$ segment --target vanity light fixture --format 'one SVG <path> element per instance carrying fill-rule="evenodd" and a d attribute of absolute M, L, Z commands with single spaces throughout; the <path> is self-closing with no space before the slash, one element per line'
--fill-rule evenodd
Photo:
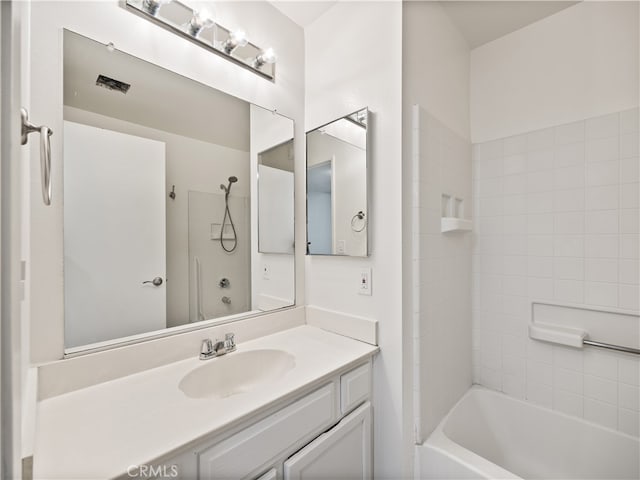
<path fill-rule="evenodd" d="M 173 0 L 143 0 L 142 7 L 145 11 L 147 13 L 153 16 L 156 16 L 162 6 L 171 2 Z"/>
<path fill-rule="evenodd" d="M 229 60 L 273 82 L 275 78 L 275 65 L 277 58 L 273 48 L 263 48 L 249 41 L 245 31 L 241 29 L 232 30 L 219 24 L 208 10 L 191 7 L 180 0 L 124 0 L 123 7 L 132 12 L 190 41 L 195 44 Z M 171 8 L 160 8 L 169 4 Z M 210 30 L 205 33 L 206 28 Z"/>
<path fill-rule="evenodd" d="M 203 29 L 209 28 L 213 27 L 215 23 L 214 18 L 211 12 L 206 9 L 202 9 L 197 11 L 195 10 L 193 11 L 193 15 L 187 26 L 188 33 L 194 37 L 197 37 Z"/>
<path fill-rule="evenodd" d="M 237 48 L 246 46 L 248 43 L 248 41 L 245 30 L 235 30 L 230 33 L 228 38 L 222 45 L 223 50 L 226 54 L 230 54 Z"/>
<path fill-rule="evenodd" d="M 253 64 L 255 68 L 260 69 L 266 64 L 273 64 L 277 61 L 277 57 L 275 52 L 272 48 L 268 48 L 259 53 L 254 60 Z"/>

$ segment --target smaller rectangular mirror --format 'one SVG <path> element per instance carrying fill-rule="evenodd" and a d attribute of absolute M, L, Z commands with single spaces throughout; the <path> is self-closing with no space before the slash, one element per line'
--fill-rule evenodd
<path fill-rule="evenodd" d="M 369 110 L 364 108 L 306 133 L 307 157 L 307 255 L 334 255 L 364 257 L 368 256 L 368 224 L 369 220 L 368 201 L 368 136 Z"/>

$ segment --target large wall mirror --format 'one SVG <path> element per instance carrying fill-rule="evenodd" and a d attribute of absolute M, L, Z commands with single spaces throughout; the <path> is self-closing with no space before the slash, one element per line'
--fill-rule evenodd
<path fill-rule="evenodd" d="M 368 255 L 368 225 L 369 221 L 368 200 L 368 171 L 367 128 L 369 121 L 369 111 L 365 108 L 311 131 L 306 134 L 307 153 L 307 253 L 311 255 L 339 255 L 363 257 Z"/>
<path fill-rule="evenodd" d="M 289 119 L 72 32 L 64 31 L 64 246 L 65 346 L 67 354 L 119 341 L 128 341 L 173 327 L 187 328 L 197 322 L 215 319 L 222 322 L 295 304 L 293 225 L 293 121 Z M 269 248 L 257 250 L 260 242 Z"/>

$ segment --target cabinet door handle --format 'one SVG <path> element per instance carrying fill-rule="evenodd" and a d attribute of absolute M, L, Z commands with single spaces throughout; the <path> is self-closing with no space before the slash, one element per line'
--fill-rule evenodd
<path fill-rule="evenodd" d="M 40 155 L 41 175 L 42 195 L 44 204 L 48 206 L 51 204 L 52 189 L 51 184 L 51 156 L 50 137 L 54 132 L 48 127 L 43 125 L 38 127 L 29 122 L 27 109 L 21 108 L 21 115 L 22 124 L 21 131 L 21 144 L 24 145 L 28 143 L 28 137 L 29 133 L 40 132 Z"/>

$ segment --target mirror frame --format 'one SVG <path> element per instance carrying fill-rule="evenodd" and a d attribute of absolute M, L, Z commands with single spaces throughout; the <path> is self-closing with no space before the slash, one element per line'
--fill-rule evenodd
<path fill-rule="evenodd" d="M 370 228 L 371 222 L 371 180 L 372 176 L 371 171 L 371 151 L 372 137 L 370 133 L 371 125 L 373 116 L 371 110 L 366 106 L 347 114 L 305 132 L 305 141 L 309 134 L 319 130 L 338 121 L 343 119 L 351 121 L 350 117 L 362 111 L 366 111 L 365 140 L 365 177 L 366 199 L 365 203 L 366 213 L 366 251 L 364 255 L 355 255 L 331 253 L 309 253 L 309 180 L 308 176 L 309 164 L 309 148 L 307 140 L 305 143 L 305 200 L 306 204 L 305 209 L 306 214 L 305 233 L 305 256 L 352 258 L 368 258 L 371 254 L 370 242 L 371 242 Z"/>
<path fill-rule="evenodd" d="M 225 325 L 238 321 L 256 318 L 297 308 L 296 251 L 296 245 L 294 240 L 293 266 L 293 304 L 266 311 L 255 312 L 249 311 L 221 317 L 209 319 L 142 333 L 74 347 L 67 347 L 63 345 L 63 354 L 61 360 L 73 358 L 159 339 L 216 326 Z M 295 123 L 294 119 L 277 111 L 252 102 L 236 95 L 206 84 L 157 64 L 147 59 L 124 50 L 117 48 L 116 50 L 139 60 L 170 71 L 175 74 L 238 99 L 242 101 L 278 115 L 291 121 L 292 140 L 295 146 Z M 68 32 L 94 42 L 102 43 L 91 37 L 67 27 L 62 27 L 60 35 L 64 38 L 64 32 Z M 296 174 L 295 149 L 294 151 L 294 192 L 294 234 L 296 230 L 295 202 L 296 194 L 296 187 L 295 182 Z M 256 179 L 256 187 L 258 187 L 257 170 L 256 162 L 255 174 L 250 163 L 250 172 Z M 64 39 L 62 39 L 60 57 L 64 65 Z M 61 65 L 61 81 L 64 89 L 64 82 L 62 76 L 63 65 Z M 256 209 L 256 217 L 260 213 Z M 59 98 L 63 99 L 62 91 Z M 64 107 L 59 111 L 63 113 Z"/>

